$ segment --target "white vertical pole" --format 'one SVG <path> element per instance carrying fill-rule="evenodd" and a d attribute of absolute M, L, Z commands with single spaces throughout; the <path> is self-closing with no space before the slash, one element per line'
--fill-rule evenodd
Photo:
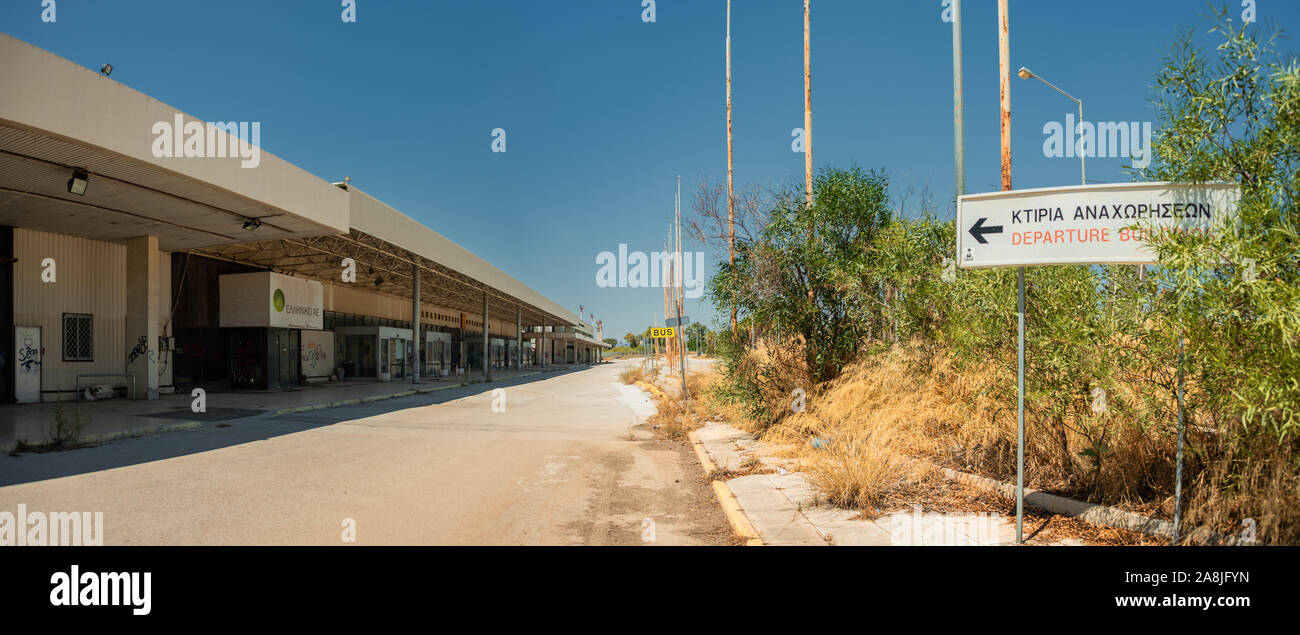
<path fill-rule="evenodd" d="M 1017 434 L 1017 466 L 1016 539 L 1017 544 L 1023 544 L 1024 461 L 1025 434 L 1024 419 L 1024 406 L 1025 384 L 1024 374 L 1025 360 L 1025 288 L 1024 267 L 1018 267 L 1018 302 L 1017 306 L 1018 328 L 1018 375 Z"/>
<path fill-rule="evenodd" d="M 420 274 L 419 266 L 413 266 L 413 307 L 412 314 L 413 336 L 413 349 L 411 353 L 413 357 L 413 371 L 410 383 L 418 384 L 421 372 L 422 354 L 423 349 L 421 340 L 420 323 L 421 316 L 420 305 L 421 301 Z"/>
<path fill-rule="evenodd" d="M 727 0 L 726 39 L 726 103 L 728 167 L 727 191 L 728 197 L 728 247 L 729 263 L 734 266 L 735 227 L 734 202 L 734 175 L 732 121 L 731 78 L 731 0 Z M 732 298 L 730 321 L 733 339 L 735 335 L 737 318 L 736 303 Z"/>
<path fill-rule="evenodd" d="M 1183 369 L 1184 353 L 1183 347 L 1184 343 L 1183 338 L 1179 337 L 1178 345 L 1177 389 L 1176 387 L 1178 431 L 1176 455 L 1176 472 L 1175 505 L 1173 536 L 1172 545 L 1178 545 L 1181 517 L 1181 499 L 1183 464 L 1185 430 Z"/>
<path fill-rule="evenodd" d="M 953 27 L 953 58 L 955 158 L 955 197 L 960 197 L 964 192 L 965 185 L 964 158 L 964 90 L 962 52 L 961 9 L 961 0 L 953 0 L 952 5 Z"/>

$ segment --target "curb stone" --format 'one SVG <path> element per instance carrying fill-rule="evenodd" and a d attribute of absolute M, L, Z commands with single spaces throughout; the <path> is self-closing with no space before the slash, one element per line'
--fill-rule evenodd
<path fill-rule="evenodd" d="M 1076 519 L 1095 525 L 1125 530 L 1152 536 L 1173 537 L 1173 522 L 1155 518 L 1113 507 L 1081 501 L 1026 487 L 1024 491 L 1024 503 L 1049 512 Z M 948 479 L 992 492 L 1004 498 L 1014 501 L 1016 497 L 1016 489 L 1014 484 L 938 466 L 930 463 Z M 1226 536 L 1201 528 L 1195 528 L 1184 533 L 1184 541 L 1212 545 L 1246 545 L 1239 536 Z"/>
<path fill-rule="evenodd" d="M 718 480 L 712 480 L 712 486 L 715 494 L 735 533 L 746 540 L 746 546 L 763 546 L 763 542 L 750 521 L 741 508 L 735 496 L 724 481 Z M 707 476 L 711 475 L 718 469 L 693 430 L 688 435 L 694 450 Z"/>

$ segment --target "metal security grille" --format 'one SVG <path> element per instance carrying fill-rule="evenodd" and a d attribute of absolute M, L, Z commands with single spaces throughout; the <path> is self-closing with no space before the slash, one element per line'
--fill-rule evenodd
<path fill-rule="evenodd" d="M 93 316 L 88 314 L 76 314 L 64 313 L 63 318 L 63 361 L 93 361 Z"/>

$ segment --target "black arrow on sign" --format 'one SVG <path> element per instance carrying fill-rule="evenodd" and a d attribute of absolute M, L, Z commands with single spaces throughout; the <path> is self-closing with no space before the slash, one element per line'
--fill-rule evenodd
<path fill-rule="evenodd" d="M 969 231 L 969 232 L 980 244 L 987 244 L 988 242 L 983 236 L 987 234 L 999 234 L 1003 232 L 1003 225 L 985 227 L 984 224 L 987 218 L 979 218 Z"/>

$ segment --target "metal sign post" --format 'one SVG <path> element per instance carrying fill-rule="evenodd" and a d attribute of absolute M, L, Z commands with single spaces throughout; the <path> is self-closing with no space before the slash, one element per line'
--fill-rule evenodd
<path fill-rule="evenodd" d="M 678 346 L 680 356 L 681 376 L 682 382 L 683 402 L 689 401 L 686 384 L 686 372 L 685 368 L 686 356 L 686 351 L 684 345 L 684 336 L 685 326 L 690 324 L 690 318 L 681 315 L 679 303 L 678 317 L 668 320 L 668 325 L 674 327 L 677 332 Z"/>
<path fill-rule="evenodd" d="M 657 350 L 653 335 L 653 327 L 647 330 L 650 336 L 645 338 L 645 342 L 647 349 L 647 355 L 650 362 L 650 372 L 655 374 L 657 367 Z"/>
<path fill-rule="evenodd" d="M 683 347 L 683 333 L 684 329 L 677 329 L 678 333 L 677 334 L 679 355 L 681 371 L 683 402 L 688 402 L 689 400 L 687 392 L 685 364 L 686 358 L 685 351 Z"/>
<path fill-rule="evenodd" d="M 957 219 L 957 264 L 963 268 L 1017 267 L 1017 432 L 1016 523 L 1017 543 L 1023 543 L 1025 423 L 1025 267 L 1045 265 L 1158 264 L 1157 255 L 1150 249 L 1149 240 L 1158 234 L 1208 232 L 1235 222 L 1241 192 L 1237 184 L 1183 184 L 1158 182 L 1033 189 L 958 196 Z M 1175 514 L 1175 542 L 1181 515 L 1181 477 L 1184 425 L 1182 403 L 1182 351 L 1180 339 L 1179 376 L 1179 435 Z"/>
<path fill-rule="evenodd" d="M 1017 356 L 1018 363 L 1017 420 L 1017 451 L 1016 540 L 1017 544 L 1023 544 L 1024 454 L 1025 441 L 1024 410 L 1025 382 L 1024 378 L 1025 356 L 1025 267 L 1018 267 L 1018 292 L 1017 315 L 1018 319 Z"/>
<path fill-rule="evenodd" d="M 650 327 L 650 338 L 677 338 L 679 346 L 683 395 L 684 402 L 687 398 L 685 374 L 685 355 L 681 348 L 683 328 L 670 326 L 668 327 Z M 681 321 L 680 317 L 676 320 L 668 320 L 674 322 Z M 666 358 L 666 363 L 670 364 L 671 360 Z M 666 345 L 664 350 L 667 351 Z"/>
<path fill-rule="evenodd" d="M 1177 420 L 1178 424 L 1177 433 L 1175 498 L 1175 506 L 1172 545 L 1178 545 L 1181 516 L 1181 497 L 1185 428 L 1184 401 L 1184 386 L 1183 363 L 1184 359 L 1183 340 L 1181 336 L 1178 340 L 1178 357 L 1176 394 L 1177 402 Z"/>

